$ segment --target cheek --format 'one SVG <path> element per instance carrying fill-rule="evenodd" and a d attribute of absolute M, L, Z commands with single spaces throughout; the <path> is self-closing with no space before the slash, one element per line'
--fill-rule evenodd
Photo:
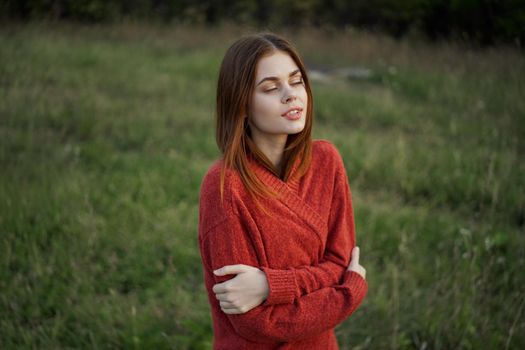
<path fill-rule="evenodd" d="M 276 102 L 274 101 L 275 97 L 271 95 L 260 94 L 253 99 L 251 115 L 257 119 L 264 119 L 269 117 L 277 113 L 279 111 L 276 107 Z"/>
<path fill-rule="evenodd" d="M 303 102 L 305 108 L 307 105 L 308 99 L 308 95 L 306 89 L 307 88 L 302 88 L 300 94 L 301 99 Z"/>

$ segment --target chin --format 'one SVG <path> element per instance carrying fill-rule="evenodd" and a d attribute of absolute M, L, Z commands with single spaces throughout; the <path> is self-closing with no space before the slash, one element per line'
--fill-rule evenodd
<path fill-rule="evenodd" d="M 295 128 L 290 128 L 287 133 L 287 134 L 291 135 L 299 133 L 303 131 L 304 129 L 304 125 L 300 126 L 299 126 Z"/>

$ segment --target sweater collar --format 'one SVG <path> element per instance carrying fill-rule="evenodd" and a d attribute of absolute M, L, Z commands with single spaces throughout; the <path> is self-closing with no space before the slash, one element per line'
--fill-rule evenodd
<path fill-rule="evenodd" d="M 300 179 L 297 175 L 297 169 L 299 165 L 300 161 L 299 157 L 295 160 L 292 166 L 291 174 L 287 181 L 281 179 L 269 170 L 262 165 L 259 161 L 252 157 L 248 157 L 249 163 L 251 168 L 255 173 L 260 180 L 267 185 L 268 185 L 275 189 L 280 189 L 285 186 L 292 190 L 296 193 L 298 193 Z"/>
<path fill-rule="evenodd" d="M 300 160 L 301 159 L 296 159 L 292 168 L 291 176 L 286 182 L 282 180 L 267 169 L 260 163 L 251 157 L 250 157 L 248 157 L 250 166 L 260 180 L 265 184 L 277 192 L 281 201 L 307 223 L 314 231 L 322 242 L 322 236 L 327 224 L 324 220 L 305 200 L 299 193 L 300 178 L 297 177 L 297 170 Z"/>

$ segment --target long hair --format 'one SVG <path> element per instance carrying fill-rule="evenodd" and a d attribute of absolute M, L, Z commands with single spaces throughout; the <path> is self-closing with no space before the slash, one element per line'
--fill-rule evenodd
<path fill-rule="evenodd" d="M 238 40 L 227 50 L 221 65 L 218 81 L 216 101 L 216 140 L 223 157 L 223 165 L 221 169 L 220 184 L 221 201 L 223 197 L 225 172 L 229 168 L 237 170 L 243 183 L 258 205 L 257 195 L 273 197 L 277 194 L 262 183 L 249 167 L 248 157 L 252 157 L 266 168 L 284 181 L 288 180 L 297 157 L 301 157 L 297 169 L 297 176 L 301 177 L 308 170 L 311 160 L 311 133 L 313 121 L 313 98 L 309 82 L 303 62 L 291 44 L 285 39 L 273 33 L 261 33 L 243 37 Z M 276 51 L 286 52 L 293 60 L 301 72 L 308 98 L 305 128 L 299 133 L 288 136 L 283 155 L 280 174 L 272 163 L 256 145 L 250 135 L 247 116 L 251 108 L 251 101 L 255 86 L 256 70 L 259 59 Z"/>

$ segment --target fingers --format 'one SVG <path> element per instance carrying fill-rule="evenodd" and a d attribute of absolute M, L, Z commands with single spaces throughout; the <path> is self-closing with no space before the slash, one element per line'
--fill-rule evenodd
<path fill-rule="evenodd" d="M 226 282 L 215 284 L 212 289 L 215 294 L 224 293 L 230 291 L 229 286 L 229 281 L 226 281 Z"/>
<path fill-rule="evenodd" d="M 242 264 L 239 264 L 235 265 L 229 265 L 223 266 L 223 267 L 213 271 L 216 276 L 222 276 L 232 274 L 237 274 L 241 273 L 246 272 L 252 267 L 247 265 Z"/>
<path fill-rule="evenodd" d="M 235 308 L 231 308 L 233 309 L 220 309 L 226 314 L 240 314 L 245 313 Z"/>
<path fill-rule="evenodd" d="M 217 300 L 222 301 L 226 301 L 230 302 L 231 301 L 229 295 L 226 293 L 218 293 L 220 294 L 215 294 Z"/>
<path fill-rule="evenodd" d="M 255 305 L 251 305 L 241 306 L 237 307 L 232 305 L 224 304 L 226 306 L 224 307 L 221 306 L 221 310 L 226 314 L 242 314 L 247 312 L 251 310 L 254 306 Z"/>
<path fill-rule="evenodd" d="M 232 303 L 225 301 L 220 301 L 220 305 L 221 309 L 225 310 L 232 309 L 236 309 L 236 308 Z"/>
<path fill-rule="evenodd" d="M 248 311 L 253 307 L 249 306 L 243 306 L 237 305 L 236 306 L 234 302 L 226 301 L 220 301 L 219 304 L 222 311 L 227 314 L 240 314 L 244 313 Z"/>
<path fill-rule="evenodd" d="M 249 266 L 240 264 L 236 265 L 226 265 L 221 268 L 214 271 L 214 274 L 218 276 L 228 275 L 235 274 L 239 274 L 246 271 Z M 236 276 L 225 282 L 219 283 L 214 285 L 213 290 L 216 293 L 222 293 L 230 291 L 231 283 L 239 276 Z"/>
<path fill-rule="evenodd" d="M 355 263 L 359 264 L 360 248 L 356 246 L 356 247 L 353 248 L 352 253 L 352 260 L 353 262 L 355 258 Z"/>
<path fill-rule="evenodd" d="M 348 271 L 352 271 L 356 272 L 362 276 L 364 278 L 366 278 L 366 271 L 364 267 L 360 265 L 359 261 L 360 255 L 360 248 L 356 246 L 352 250 L 352 257 L 347 269 Z"/>

